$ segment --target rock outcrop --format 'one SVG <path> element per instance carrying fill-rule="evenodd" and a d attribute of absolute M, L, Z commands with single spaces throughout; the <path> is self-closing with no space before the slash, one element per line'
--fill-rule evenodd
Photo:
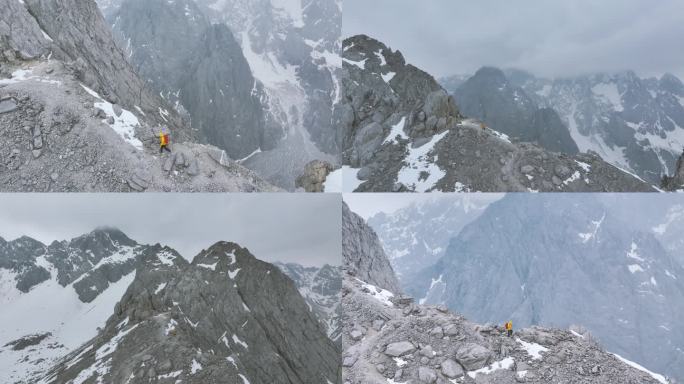
<path fill-rule="evenodd" d="M 661 184 L 661 188 L 667 191 L 684 191 L 684 153 L 682 153 L 676 163 L 675 172 L 672 176 L 664 176 Z"/>
<path fill-rule="evenodd" d="M 328 175 L 333 171 L 333 166 L 329 162 L 318 160 L 314 160 L 305 166 L 303 174 L 297 178 L 295 185 L 297 188 L 301 188 L 307 192 L 324 192 L 324 184 Z"/>
<path fill-rule="evenodd" d="M 390 264 L 385 255 L 384 251 L 376 233 L 365 222 L 361 217 L 351 211 L 345 202 L 343 204 L 342 219 L 343 267 L 347 273 L 373 285 L 395 292 L 401 292 L 399 283 Z"/>
<path fill-rule="evenodd" d="M 506 135 L 471 119 L 464 119 L 454 99 L 428 74 L 406 63 L 401 53 L 390 49 L 379 41 L 361 35 L 347 38 L 343 44 L 343 74 L 341 80 L 344 96 L 335 113 L 343 155 L 343 163 L 357 169 L 356 178 L 362 182 L 356 190 L 360 192 L 439 191 L 542 191 L 546 192 L 655 191 L 654 187 L 636 177 L 605 162 L 595 154 L 585 153 L 573 156 L 548 151 L 534 144 L 513 141 Z M 534 119 L 541 127 L 536 131 L 544 131 L 551 118 L 542 112 Z"/>

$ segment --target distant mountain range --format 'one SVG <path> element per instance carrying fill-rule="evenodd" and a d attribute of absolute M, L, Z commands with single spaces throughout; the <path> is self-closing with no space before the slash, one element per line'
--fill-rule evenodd
<path fill-rule="evenodd" d="M 684 84 L 673 74 L 665 74 L 659 78 L 641 78 L 631 71 L 609 74 L 596 74 L 567 78 L 547 79 L 519 70 L 502 70 L 485 66 L 471 76 L 458 76 L 442 79 L 441 83 L 452 93 L 465 115 L 481 119 L 495 129 L 525 141 L 533 141 L 546 148 L 570 154 L 591 151 L 600 155 L 605 161 L 634 173 L 654 184 L 659 184 L 663 175 L 675 174 L 677 160 L 684 150 Z"/>

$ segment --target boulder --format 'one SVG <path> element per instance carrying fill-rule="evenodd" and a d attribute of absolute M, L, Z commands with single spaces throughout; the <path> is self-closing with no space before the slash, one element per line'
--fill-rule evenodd
<path fill-rule="evenodd" d="M 402 356 L 413 352 L 417 349 L 411 342 L 407 341 L 400 341 L 402 342 L 397 342 L 389 344 L 386 348 L 385 354 L 389 356 L 396 357 Z"/>
<path fill-rule="evenodd" d="M 456 378 L 462 376 L 464 373 L 462 368 L 457 362 L 452 359 L 448 359 L 441 363 L 441 373 L 450 378 Z"/>
<path fill-rule="evenodd" d="M 491 351 L 481 345 L 473 343 L 467 343 L 459 347 L 456 353 L 456 359 L 467 371 L 476 370 L 486 366 L 492 355 Z"/>

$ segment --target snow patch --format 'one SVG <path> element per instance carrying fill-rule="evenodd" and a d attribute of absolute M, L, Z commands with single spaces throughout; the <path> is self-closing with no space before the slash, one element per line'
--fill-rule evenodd
<path fill-rule="evenodd" d="M 631 273 L 634 274 L 637 272 L 644 272 L 643 268 L 640 265 L 636 264 L 630 264 L 632 265 L 628 265 L 628 268 Z"/>
<path fill-rule="evenodd" d="M 367 294 L 371 296 L 385 305 L 389 307 L 393 307 L 394 306 L 390 299 L 395 295 L 389 291 L 375 286 L 362 281 L 358 279 L 355 279 L 361 283 L 363 288 L 369 291 Z"/>
<path fill-rule="evenodd" d="M 542 358 L 541 352 L 545 352 L 549 349 L 538 344 L 524 341 L 516 337 L 516 340 L 534 361 Z"/>
<path fill-rule="evenodd" d="M 218 262 L 217 262 L 213 264 L 197 264 L 198 267 L 200 267 L 214 271 L 216 270 L 216 265 L 217 267 Z"/>
<path fill-rule="evenodd" d="M 345 165 L 329 174 L 326 179 L 323 185 L 324 187 L 324 192 L 329 193 L 351 193 L 363 183 L 364 181 L 358 179 L 357 175 L 360 169 L 361 168 L 353 168 Z"/>
<path fill-rule="evenodd" d="M 393 144 L 398 144 L 397 137 L 404 140 L 408 140 L 409 138 L 404 132 L 404 130 L 406 119 L 405 117 L 402 117 L 400 121 L 396 124 L 392 126 L 392 128 L 387 138 L 383 141 L 383 145 L 388 143 Z"/>
<path fill-rule="evenodd" d="M 500 361 L 495 362 L 489 366 L 473 371 L 468 372 L 468 377 L 475 378 L 479 374 L 483 374 L 487 375 L 492 373 L 498 370 L 506 370 L 511 368 L 514 364 L 514 360 L 512 357 L 508 357 Z"/>
<path fill-rule="evenodd" d="M 433 150 L 435 145 L 443 139 L 447 135 L 448 131 L 446 131 L 433 136 L 429 142 L 417 148 L 409 147 L 409 152 L 404 161 L 406 163 L 400 170 L 396 180 L 416 192 L 425 192 L 431 189 L 442 178 L 447 174 L 436 165 L 438 159 L 436 153 L 433 160 L 429 160 L 429 155 Z"/>
<path fill-rule="evenodd" d="M 616 112 L 620 112 L 624 111 L 624 107 L 622 101 L 622 96 L 619 92 L 616 83 L 601 83 L 592 87 L 592 91 L 594 94 L 608 103 L 609 103 Z"/>

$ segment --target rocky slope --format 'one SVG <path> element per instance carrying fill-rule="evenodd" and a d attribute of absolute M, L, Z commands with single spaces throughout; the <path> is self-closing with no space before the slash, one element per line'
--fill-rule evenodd
<path fill-rule="evenodd" d="M 541 106 L 553 108 L 560 116 L 581 151 L 594 150 L 606 161 L 632 171 L 652 183 L 658 183 L 662 175 L 674 174 L 675 163 L 684 146 L 684 84 L 674 75 L 666 74 L 659 78 L 641 78 L 631 71 L 612 74 L 596 74 L 572 78 L 544 79 L 519 71 L 508 71 L 511 81 L 520 86 Z"/>
<path fill-rule="evenodd" d="M 496 68 L 484 67 L 479 70 L 471 77 L 461 85 L 453 90 L 448 89 L 454 96 L 457 104 L 465 115 L 481 120 L 494 129 L 522 141 L 533 142 L 550 151 L 571 154 L 578 154 L 578 148 L 570 133 L 556 112 L 550 108 L 541 108 L 526 93 L 521 87 L 511 84 L 502 71 Z"/>
<path fill-rule="evenodd" d="M 330 339 L 337 343 L 341 343 L 341 327 L 340 318 L 341 314 L 340 297 L 342 274 L 341 267 L 326 265 L 320 268 L 314 267 L 307 267 L 293 263 L 273 263 L 293 281 L 302 296 L 324 326 Z"/>
<path fill-rule="evenodd" d="M 382 288 L 396 292 L 401 292 L 399 283 L 381 245 L 376 233 L 366 223 L 361 217 L 351 211 L 345 202 L 343 203 L 342 220 L 343 264 L 346 273 Z"/>
<path fill-rule="evenodd" d="M 560 382 L 567 383 L 667 383 L 666 379 L 616 355 L 606 352 L 590 335 L 571 331 L 534 327 L 518 330 L 509 339 L 501 326 L 475 324 L 456 314 L 451 313 L 444 307 L 415 305 L 410 298 L 385 293 L 388 299 L 378 299 L 379 288 L 361 282 L 351 277 L 346 277 L 343 288 L 343 304 L 345 316 L 345 331 L 343 335 L 343 379 L 350 383 L 378 384 L 383 383 L 538 383 Z"/>
<path fill-rule="evenodd" d="M 619 383 L 667 383 L 665 378 L 619 356 L 607 352 L 586 333 L 578 329 L 569 331 L 536 327 L 517 330 L 513 337 L 507 337 L 500 326 L 475 324 L 458 315 L 451 313 L 443 306 L 416 305 L 410 297 L 399 295 L 360 280 L 355 276 L 369 271 L 361 271 L 354 275 L 346 274 L 343 280 L 342 301 L 344 318 L 343 349 L 343 379 L 349 383 L 507 383 L 530 382 Z M 348 271 L 363 268 L 361 264 L 352 265 L 346 264 Z M 344 261 L 363 259 L 364 255 L 360 254 Z M 347 252 L 358 251 L 350 248 Z"/>
<path fill-rule="evenodd" d="M 406 63 L 400 52 L 391 50 L 380 41 L 361 35 L 348 38 L 343 42 L 342 103 L 334 110 L 343 161 L 360 185 L 349 188 L 361 191 L 573 191 L 654 191 L 653 186 L 610 165 L 594 154 L 565 155 L 547 151 L 533 144 L 512 142 L 506 134 L 483 127 L 476 121 L 464 119 L 452 97 L 428 74 Z"/>
<path fill-rule="evenodd" d="M 154 0 L 138 1 L 100 0 L 99 4 L 119 37 L 119 45 L 130 53 L 134 66 L 143 68 L 144 76 L 170 100 L 178 101 L 175 109 L 189 112 L 206 141 L 227 150 L 230 157 L 236 159 L 277 185 L 291 190 L 295 190 L 295 180 L 303 171 L 306 164 L 313 160 L 324 160 L 337 163 L 335 133 L 331 122 L 332 106 L 341 96 L 335 75 L 340 66 L 341 3 L 334 0 L 315 1 L 311 0 L 272 1 L 268 0 L 188 0 L 169 2 Z M 204 41 L 219 32 L 222 38 Z M 184 63 L 189 61 L 195 64 L 188 69 Z M 168 25 L 180 25 L 169 31 Z M 208 36 L 201 31 L 212 30 Z"/>
<path fill-rule="evenodd" d="M 191 264 L 180 258 L 149 257 L 137 271 L 135 279 L 121 300 L 101 333 L 65 359 L 39 381 L 49 383 L 93 381 L 141 383 L 150 381 L 199 383 L 214 382 L 241 383 L 287 383 L 340 382 L 339 352 L 290 280 L 276 266 L 256 260 L 247 250 L 232 243 L 220 242 L 197 255 Z"/>
<path fill-rule="evenodd" d="M 214 147 L 197 144 L 196 134 L 183 119 L 145 86 L 114 42 L 110 30 L 93 1 L 49 1 L 32 0 L 23 2 L 2 2 L 0 16 L 0 135 L 0 152 L 2 156 L 0 177 L 3 191 L 248 191 L 276 189 L 248 170 L 229 160 L 224 152 Z M 157 140 L 160 125 L 165 125 L 171 134 L 173 154 L 159 156 Z"/>
<path fill-rule="evenodd" d="M 150 254 L 162 251 L 174 254 L 173 250 L 138 244 L 116 229 L 102 228 L 68 241 L 55 241 L 47 246 L 27 236 L 8 242 L 0 238 L 0 304 L 3 308 L 0 319 L 0 381 L 7 383 L 25 382 L 27 375 L 46 369 L 59 358 L 74 350 L 97 333 L 98 328 L 104 325 L 114 306 L 133 279 L 140 259 Z"/>
<path fill-rule="evenodd" d="M 594 335 L 610 350 L 654 370 L 679 378 L 683 378 L 684 340 L 677 331 L 677 319 L 684 315 L 684 306 L 681 300 L 684 290 L 681 280 L 684 270 L 676 258 L 666 250 L 657 237 L 664 238 L 668 227 L 660 227 L 665 218 L 664 204 L 648 204 L 648 200 L 637 195 L 596 197 L 591 195 L 535 196 L 511 194 L 489 206 L 485 212 L 452 239 L 443 257 L 436 263 L 416 275 L 412 284 L 405 284 L 407 291 L 429 304 L 443 304 L 477 321 L 498 323 L 510 319 L 519 326 L 544 325 L 566 328 L 573 324 L 580 324 Z M 662 211 L 661 221 L 651 214 L 651 210 Z M 677 229 L 673 215 L 672 230 Z"/>

